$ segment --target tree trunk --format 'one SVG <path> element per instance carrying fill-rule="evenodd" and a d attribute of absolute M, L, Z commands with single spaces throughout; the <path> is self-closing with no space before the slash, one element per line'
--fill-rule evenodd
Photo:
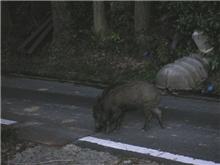
<path fill-rule="evenodd" d="M 70 37 L 71 31 L 71 23 L 72 21 L 70 12 L 67 7 L 68 6 L 68 2 L 62 2 L 52 1 L 52 9 L 53 29 L 54 27 L 53 34 L 53 41 L 55 42 L 59 42 L 57 41 L 63 40 L 63 42 L 68 43 L 68 40 L 69 42 L 71 35 Z"/>
<path fill-rule="evenodd" d="M 73 31 L 72 25 L 73 23 L 73 18 L 72 20 L 70 9 L 71 9 L 70 4 L 70 2 L 66 2 L 52 1 L 51 4 L 52 11 L 53 29 L 53 39 L 51 47 L 51 51 L 52 53 L 50 62 L 56 65 L 58 61 L 59 63 L 59 59 L 64 58 L 64 54 L 66 59 L 70 54 L 71 44 L 71 43 Z"/>
<path fill-rule="evenodd" d="M 95 33 L 102 38 L 106 35 L 107 29 L 107 22 L 105 12 L 105 6 L 103 1 L 94 1 L 93 4 L 93 13 L 94 29 Z"/>
<path fill-rule="evenodd" d="M 136 1 L 135 4 L 135 32 L 139 33 L 142 32 L 147 31 L 149 27 L 150 19 L 150 2 L 140 1 Z"/>
<path fill-rule="evenodd" d="M 135 33 L 136 41 L 137 43 L 140 47 L 140 51 L 143 51 L 145 43 L 145 38 L 149 28 L 150 20 L 150 2 L 144 1 L 135 1 Z"/>
<path fill-rule="evenodd" d="M 11 28 L 12 25 L 13 27 L 13 21 L 11 17 L 11 13 L 10 8 L 9 6 L 10 2 L 7 2 L 3 1 L 1 5 L 2 12 L 1 10 L 2 18 L 2 26 L 9 26 L 6 28 Z"/>

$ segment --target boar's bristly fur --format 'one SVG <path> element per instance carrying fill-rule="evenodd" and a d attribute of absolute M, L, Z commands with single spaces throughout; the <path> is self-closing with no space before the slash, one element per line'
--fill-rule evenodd
<path fill-rule="evenodd" d="M 96 103 L 93 108 L 93 115 L 95 122 L 95 131 L 111 132 L 120 126 L 125 111 L 130 109 L 132 110 L 139 109 L 143 110 L 145 116 L 145 120 L 144 129 L 148 128 L 151 119 L 153 115 L 157 118 L 161 127 L 163 128 L 162 119 L 161 121 L 162 115 L 161 111 L 158 107 L 160 99 L 160 94 L 158 90 L 154 86 L 154 85 L 149 83 L 145 81 L 134 81 L 108 89 L 103 91 L 103 94 L 98 98 Z"/>

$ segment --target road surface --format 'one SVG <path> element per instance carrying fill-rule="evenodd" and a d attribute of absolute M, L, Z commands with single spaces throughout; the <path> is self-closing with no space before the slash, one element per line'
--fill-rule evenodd
<path fill-rule="evenodd" d="M 128 112 L 125 116 L 121 128 L 110 134 L 94 133 L 94 123 L 92 115 L 92 106 L 95 101 L 95 97 L 103 91 L 100 89 L 66 83 L 61 83 L 48 81 L 12 78 L 2 78 L 2 118 L 18 122 L 14 125 L 18 130 L 20 138 L 49 145 L 60 146 L 71 143 L 102 150 L 109 150 L 109 152 L 118 152 L 129 153 L 148 156 L 151 158 L 160 159 L 163 161 L 177 159 L 171 163 L 179 162 L 203 164 L 216 164 L 220 163 L 220 102 L 216 101 L 211 101 L 172 97 L 174 96 L 164 96 L 161 101 L 160 105 L 163 109 L 163 118 L 166 128 L 162 130 L 156 120 L 153 121 L 149 130 L 145 132 L 141 129 L 143 125 L 144 121 L 142 112 Z M 112 146 L 108 146 L 111 142 Z"/>

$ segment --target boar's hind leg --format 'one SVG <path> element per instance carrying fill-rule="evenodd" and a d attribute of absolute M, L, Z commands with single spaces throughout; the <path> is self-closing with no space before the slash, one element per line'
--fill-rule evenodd
<path fill-rule="evenodd" d="M 158 120 L 161 127 L 161 128 L 165 128 L 164 127 L 162 120 L 162 113 L 160 109 L 158 108 L 154 108 L 152 111 L 152 112 L 156 117 Z"/>

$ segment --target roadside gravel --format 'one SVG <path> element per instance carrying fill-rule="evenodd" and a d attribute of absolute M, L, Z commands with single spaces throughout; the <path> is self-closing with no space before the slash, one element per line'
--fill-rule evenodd
<path fill-rule="evenodd" d="M 53 147 L 38 145 L 32 148 L 28 148 L 22 152 L 20 153 L 16 153 L 15 157 L 11 160 L 6 163 L 9 165 L 39 165 L 43 164 L 52 165 L 160 165 L 156 162 L 145 159 L 140 159 L 133 157 L 118 157 L 106 152 L 101 152 L 93 150 L 86 148 L 82 148 L 77 146 L 73 144 L 68 144 L 68 145 L 61 147 Z"/>

